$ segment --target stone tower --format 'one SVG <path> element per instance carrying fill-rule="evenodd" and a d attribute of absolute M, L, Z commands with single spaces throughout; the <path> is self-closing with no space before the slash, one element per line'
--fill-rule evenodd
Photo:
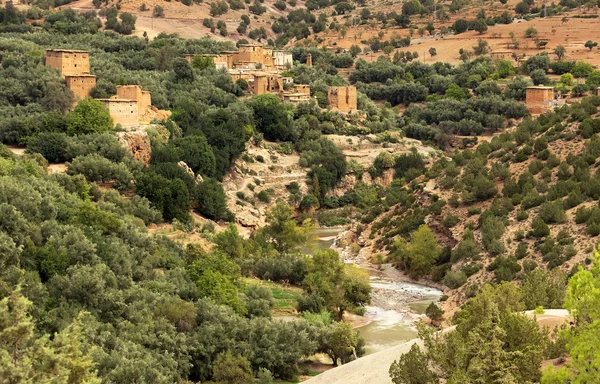
<path fill-rule="evenodd" d="M 356 87 L 352 86 L 332 87 L 334 86 L 328 88 L 328 100 L 330 108 L 334 111 L 346 112 L 357 111 L 357 96 Z"/>
<path fill-rule="evenodd" d="M 60 72 L 61 76 L 71 76 L 88 75 L 90 74 L 89 55 L 88 51 L 59 49 L 55 49 L 46 51 L 46 59 L 45 66 L 55 68 Z"/>
<path fill-rule="evenodd" d="M 310 54 L 308 54 L 306 60 L 306 65 L 310 67 L 312 67 L 312 55 Z"/>

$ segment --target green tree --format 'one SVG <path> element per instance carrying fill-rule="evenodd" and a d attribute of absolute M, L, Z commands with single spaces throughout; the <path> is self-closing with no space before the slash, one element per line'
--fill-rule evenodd
<path fill-rule="evenodd" d="M 327 354 L 332 359 L 334 367 L 337 366 L 340 361 L 343 363 L 348 360 L 348 356 L 356 353 L 356 349 L 358 342 L 357 332 L 353 328 L 351 324 L 340 321 L 339 322 L 335 322 L 328 326 L 325 332 L 323 344 L 321 348 L 323 352 Z"/>
<path fill-rule="evenodd" d="M 250 362 L 243 356 L 231 354 L 231 351 L 227 351 L 218 355 L 218 356 L 213 365 L 213 379 L 220 383 L 227 384 L 246 384 L 254 382 L 254 379 Z"/>
<path fill-rule="evenodd" d="M 30 314 L 32 304 L 21 292 L 18 288 L 0 301 L 0 376 L 3 382 L 10 383 L 80 383 L 93 384 L 101 382 L 93 368 L 94 364 L 90 355 L 82 352 L 82 332 L 81 322 L 84 315 L 80 315 L 73 323 L 62 331 L 55 335 L 54 340 L 50 341 L 48 336 L 43 336 L 34 340 L 34 324 Z"/>
<path fill-rule="evenodd" d="M 89 98 L 81 101 L 77 104 L 71 113 L 67 117 L 67 133 L 70 135 L 76 135 L 96 133 L 102 133 L 112 129 L 113 127 L 113 121 L 107 107 L 99 101 Z"/>
<path fill-rule="evenodd" d="M 560 382 L 581 383 L 594 383 L 600 381 L 600 340 L 598 336 L 600 332 L 600 246 L 593 256 L 593 265 L 589 271 L 580 267 L 578 272 L 569 279 L 565 302 L 565 306 L 574 318 L 575 326 L 565 331 L 565 335 L 567 339 L 567 351 L 571 358 L 566 367 L 554 371 L 552 366 L 544 371 L 542 383 L 556 383 Z"/>
<path fill-rule="evenodd" d="M 298 251 L 300 247 L 305 245 L 310 238 L 310 235 L 314 228 L 312 221 L 307 218 L 300 227 L 292 217 L 293 211 L 289 205 L 279 201 L 267 214 L 266 221 L 269 224 L 259 230 L 259 234 L 263 236 L 268 241 L 272 243 L 279 252 L 290 253 Z"/>
<path fill-rule="evenodd" d="M 337 319 L 341 319 L 345 310 L 351 310 L 363 306 L 369 302 L 370 288 L 368 275 L 356 268 L 348 267 L 341 261 L 338 253 L 330 249 L 323 249 L 315 252 L 312 258 L 308 259 L 306 264 L 307 272 L 306 276 L 302 284 L 308 295 L 315 295 L 322 298 L 324 304 L 327 309 L 335 314 Z"/>
<path fill-rule="evenodd" d="M 427 355 L 421 351 L 420 347 L 415 342 L 411 347 L 410 351 L 402 355 L 399 360 L 393 362 L 389 370 L 389 374 L 394 384 L 426 384 L 439 383 L 439 380 L 433 372 L 432 373 L 428 366 L 429 364 Z"/>
<path fill-rule="evenodd" d="M 229 221 L 233 219 L 233 215 L 227 207 L 226 198 L 222 185 L 212 178 L 207 178 L 198 184 L 194 192 L 194 209 L 198 211 L 201 215 L 213 220 L 224 220 Z"/>
<path fill-rule="evenodd" d="M 553 51 L 553 53 L 558 57 L 556 58 L 560 61 L 566 57 L 566 50 L 564 46 L 562 45 L 558 45 Z"/>
<path fill-rule="evenodd" d="M 404 270 L 408 271 L 411 277 L 418 278 L 431 272 L 431 269 L 437 260 L 441 252 L 434 235 L 427 225 L 422 225 L 412 234 L 410 242 L 406 242 L 404 239 L 400 239 L 395 242 L 395 251 L 390 255 L 395 264 Z"/>
<path fill-rule="evenodd" d="M 474 23 L 473 28 L 473 30 L 477 31 L 480 34 L 482 34 L 488 30 L 488 28 L 487 24 L 484 19 L 479 19 Z"/>
<path fill-rule="evenodd" d="M 269 94 L 254 96 L 249 103 L 254 112 L 254 120 L 258 131 L 263 133 L 266 139 L 274 141 L 279 140 L 287 141 L 296 139 L 295 133 L 292 129 L 291 119 L 292 115 L 287 104 L 281 102 L 277 96 Z"/>
<path fill-rule="evenodd" d="M 583 45 L 591 51 L 594 47 L 598 46 L 598 43 L 591 40 L 589 40 Z"/>
<path fill-rule="evenodd" d="M 468 96 L 467 94 L 461 87 L 454 83 L 451 83 L 446 90 L 445 95 L 448 98 L 450 98 L 458 100 L 463 100 L 469 97 Z"/>
<path fill-rule="evenodd" d="M 189 63 L 185 58 L 176 58 L 173 62 L 173 70 L 175 74 L 177 81 L 194 81 L 194 74 L 192 68 Z"/>

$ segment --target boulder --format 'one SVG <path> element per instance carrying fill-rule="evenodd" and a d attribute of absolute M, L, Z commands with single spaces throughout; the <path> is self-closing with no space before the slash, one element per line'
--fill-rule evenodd
<path fill-rule="evenodd" d="M 151 155 L 151 145 L 149 135 L 144 131 L 137 130 L 139 131 L 118 132 L 117 137 L 119 141 L 129 153 L 131 153 L 134 159 L 142 162 L 147 165 L 150 163 Z"/>

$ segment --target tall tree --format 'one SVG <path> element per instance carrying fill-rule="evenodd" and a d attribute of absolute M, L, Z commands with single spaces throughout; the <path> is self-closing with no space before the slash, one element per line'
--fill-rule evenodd
<path fill-rule="evenodd" d="M 595 383 L 600 382 L 600 332 L 600 245 L 594 255 L 592 268 L 588 271 L 579 266 L 579 270 L 569 281 L 565 302 L 565 307 L 569 310 L 575 321 L 575 326 L 565 332 L 568 341 L 567 345 L 568 353 L 571 358 L 567 366 L 557 370 L 550 366 L 544 373 L 542 383 L 556 383 L 560 382 L 581 383 Z"/>
<path fill-rule="evenodd" d="M 56 335 L 52 342 L 47 335 L 37 339 L 34 338 L 34 324 L 29 313 L 32 308 L 32 303 L 22 295 L 18 287 L 11 294 L 0 301 L 0 377 L 3 383 L 77 383 L 95 384 L 101 382 L 93 370 L 93 362 L 89 355 L 82 352 L 81 340 L 82 336 L 80 321 L 84 315 L 80 315 L 70 326 Z"/>

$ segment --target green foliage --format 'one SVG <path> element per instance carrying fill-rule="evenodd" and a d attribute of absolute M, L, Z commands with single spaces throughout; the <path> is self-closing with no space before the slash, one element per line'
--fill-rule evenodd
<path fill-rule="evenodd" d="M 90 353 L 86 349 L 82 342 L 84 331 L 81 326 L 86 314 L 79 315 L 76 320 L 50 340 L 48 336 L 34 337 L 34 323 L 30 313 L 34 304 L 24 296 L 19 287 L 0 301 L 0 360 L 1 366 L 0 373 L 4 380 L 11 382 L 45 382 L 50 378 L 55 381 L 75 383 L 101 383 L 94 370 L 94 364 Z"/>
<path fill-rule="evenodd" d="M 259 229 L 258 234 L 267 241 L 273 244 L 276 250 L 282 253 L 295 252 L 309 240 L 309 237 L 314 228 L 310 219 L 306 219 L 299 227 L 292 217 L 293 211 L 291 207 L 283 202 L 279 202 L 271 208 L 267 215 L 266 221 L 268 225 Z"/>
<path fill-rule="evenodd" d="M 420 348 L 417 344 L 412 344 L 410 351 L 402 355 L 399 360 L 394 361 L 390 367 L 389 374 L 394 384 L 422 384 L 439 383 L 439 378 L 428 368 L 428 359 L 426 354 L 422 352 Z"/>
<path fill-rule="evenodd" d="M 526 309 L 534 309 L 540 306 L 544 308 L 562 308 L 567 284 L 567 276 L 563 271 L 556 269 L 549 272 L 537 269 L 527 274 L 521 285 L 521 290 L 523 293 L 524 304 Z"/>
<path fill-rule="evenodd" d="M 462 271 L 457 271 L 450 269 L 446 273 L 443 279 L 443 283 L 450 288 L 453 289 L 459 288 L 465 284 L 467 280 L 466 274 Z"/>
<path fill-rule="evenodd" d="M 432 330 L 422 326 L 418 329 L 426 347 L 425 360 L 421 357 L 419 366 L 426 367 L 437 376 L 450 382 L 470 382 L 480 380 L 487 382 L 504 381 L 524 382 L 529 381 L 534 382 L 540 379 L 540 365 L 543 360 L 547 337 L 539 328 L 535 321 L 515 312 L 522 308 L 517 287 L 508 282 L 494 287 L 487 285 L 483 287 L 479 294 L 469 300 L 456 315 L 457 330 L 441 334 L 435 334 Z M 461 350 L 460 355 L 447 352 Z"/>
<path fill-rule="evenodd" d="M 244 357 L 239 355 L 233 355 L 229 350 L 218 355 L 213 366 L 213 378 L 220 383 L 231 384 L 245 384 L 253 382 L 254 379 L 250 362 Z"/>
<path fill-rule="evenodd" d="M 444 311 L 438 307 L 435 303 L 432 302 L 427 308 L 425 314 L 426 312 L 427 317 L 434 321 L 438 321 L 441 320 L 444 313 Z"/>
<path fill-rule="evenodd" d="M 153 207 L 161 212 L 165 220 L 169 220 L 177 219 L 183 222 L 187 222 L 190 217 L 190 208 L 191 200 L 188 188 L 184 182 L 180 179 L 175 179 L 171 180 L 157 173 L 150 171 L 139 173 L 135 180 L 137 195 L 148 198 L 152 203 Z"/>
<path fill-rule="evenodd" d="M 328 249 L 324 249 L 315 252 L 312 258 L 307 260 L 307 274 L 302 284 L 308 296 L 316 303 L 321 302 L 326 309 L 335 314 L 337 319 L 341 319 L 344 310 L 354 310 L 367 304 L 370 300 L 370 287 L 368 274 L 353 266 L 346 266 L 344 262 L 340 260 L 338 252 Z M 302 304 L 300 310 L 310 310 L 317 313 L 322 309 L 311 305 L 304 309 Z"/>
<path fill-rule="evenodd" d="M 204 181 L 198 184 L 194 192 L 195 198 L 194 209 L 204 216 L 213 220 L 224 220 L 229 221 L 233 219 L 233 215 L 227 208 L 225 193 L 221 184 L 214 179 L 210 178 L 206 178 Z"/>
<path fill-rule="evenodd" d="M 394 243 L 395 251 L 389 256 L 395 265 L 408 272 L 411 277 L 418 278 L 430 273 L 432 267 L 438 258 L 441 252 L 434 235 L 427 225 L 421 225 L 413 234 L 410 243 L 403 239 L 399 239 Z"/>
<path fill-rule="evenodd" d="M 267 140 L 276 141 L 280 140 L 285 141 L 293 141 L 297 138 L 296 134 L 292 129 L 292 125 L 290 124 L 291 112 L 288 104 L 281 103 L 275 95 L 266 94 L 253 97 L 248 103 L 254 112 L 254 120 L 258 131 L 262 133 Z"/>
<path fill-rule="evenodd" d="M 359 339 L 357 333 L 349 323 L 338 321 L 339 322 L 334 322 L 328 326 L 323 336 L 322 346 L 319 348 L 330 357 L 334 366 L 337 366 L 339 361 L 343 364 L 353 359 L 353 354 L 356 350 L 359 344 Z"/>
<path fill-rule="evenodd" d="M 75 135 L 95 133 L 102 133 L 111 130 L 113 127 L 113 122 L 108 110 L 100 101 L 88 98 L 79 102 L 69 114 L 66 121 L 67 129 L 67 133 L 70 135 Z"/>
<path fill-rule="evenodd" d="M 600 252 L 596 251 L 594 255 L 593 264 L 591 270 L 585 270 L 580 267 L 577 273 L 569 280 L 565 302 L 565 306 L 574 318 L 575 327 L 565 331 L 567 342 L 567 351 L 571 359 L 564 368 L 556 370 L 551 366 L 545 370 L 542 379 L 543 383 L 566 382 L 576 382 L 580 383 L 597 381 L 599 377 L 598 370 L 597 346 L 598 342 L 598 320 L 600 316 L 599 309 L 600 269 L 598 259 Z"/>

